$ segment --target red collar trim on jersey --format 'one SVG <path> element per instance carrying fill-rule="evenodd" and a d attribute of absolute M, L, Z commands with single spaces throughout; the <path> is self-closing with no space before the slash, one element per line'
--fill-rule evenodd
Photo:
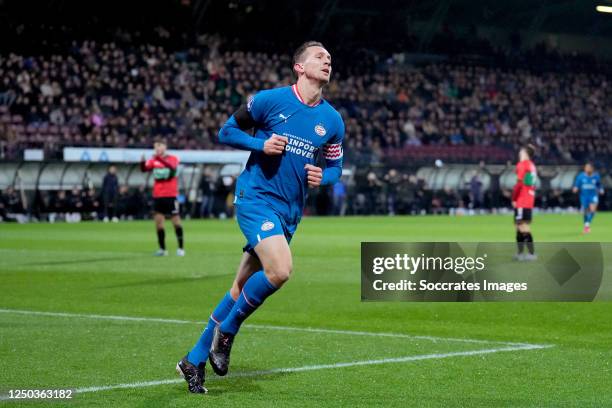
<path fill-rule="evenodd" d="M 316 103 L 311 105 L 305 102 L 301 95 L 300 95 L 299 91 L 297 87 L 297 84 L 293 84 L 292 87 L 292 89 L 296 97 L 301 103 L 306 105 L 310 107 L 315 107 L 322 103 L 322 98 Z"/>

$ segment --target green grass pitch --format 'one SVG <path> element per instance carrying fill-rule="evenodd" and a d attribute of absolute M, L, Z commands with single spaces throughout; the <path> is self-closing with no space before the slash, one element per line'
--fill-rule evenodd
<path fill-rule="evenodd" d="M 185 228 L 187 257 L 174 257 L 175 241 L 170 224 L 166 225 L 170 257 L 153 258 L 156 245 L 153 222 L 0 225 L 0 397 L 12 389 L 77 388 L 71 402 L 46 402 L 51 406 L 227 407 L 284 406 L 545 407 L 612 407 L 612 303 L 361 303 L 360 298 L 360 241 L 512 241 L 514 237 L 510 216 L 304 218 L 292 243 L 295 270 L 289 283 L 251 317 L 236 340 L 229 377 L 220 379 L 208 371 L 208 395 L 191 395 L 175 375 L 174 366 L 196 340 L 213 306 L 230 286 L 244 241 L 234 220 L 186 221 Z M 536 241 L 612 241 L 612 214 L 597 214 L 591 236 L 581 236 L 581 215 L 536 215 L 533 230 Z M 529 349 L 507 343 L 549 344 L 553 347 Z M 46 405 L 39 401 L 20 403 L 26 406 Z M 19 406 L 15 401 L 0 401 L 0 405 Z"/>

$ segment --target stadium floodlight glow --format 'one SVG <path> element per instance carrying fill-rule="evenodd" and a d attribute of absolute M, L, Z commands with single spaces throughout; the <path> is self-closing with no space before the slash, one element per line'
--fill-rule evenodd
<path fill-rule="evenodd" d="M 612 13 L 612 6 L 608 6 L 599 5 L 595 7 L 598 12 L 605 13 Z"/>

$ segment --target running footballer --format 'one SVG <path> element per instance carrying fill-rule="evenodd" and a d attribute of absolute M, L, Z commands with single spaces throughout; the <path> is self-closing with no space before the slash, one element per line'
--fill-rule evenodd
<path fill-rule="evenodd" d="M 344 124 L 340 115 L 322 96 L 323 87 L 329 83 L 332 69 L 330 54 L 320 42 L 307 42 L 298 48 L 294 54 L 293 69 L 298 79 L 294 85 L 259 92 L 252 98 L 227 121 L 219 133 L 219 142 L 251 152 L 246 168 L 237 180 L 235 198 L 237 221 L 247 241 L 232 286 L 211 314 L 207 325 L 200 338 L 191 350 L 177 365 L 177 372 L 187 380 L 189 392 L 200 393 L 206 392 L 204 385 L 205 365 L 208 359 L 215 373 L 222 376 L 228 372 L 232 344 L 242 322 L 258 308 L 266 299 L 285 284 L 292 272 L 292 256 L 289 244 L 301 219 L 308 189 L 339 181 L 342 169 Z M 323 155 L 326 163 L 325 171 L 315 165 L 318 155 Z M 254 128 L 254 136 L 246 132 Z"/>

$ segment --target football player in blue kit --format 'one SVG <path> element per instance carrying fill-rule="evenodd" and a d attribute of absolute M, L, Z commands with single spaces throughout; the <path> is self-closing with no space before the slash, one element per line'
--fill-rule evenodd
<path fill-rule="evenodd" d="M 584 171 L 578 174 L 575 181 L 573 189 L 574 193 L 579 193 L 581 208 L 583 212 L 583 216 L 584 226 L 583 233 L 590 233 L 591 229 L 590 229 L 599 201 L 599 195 L 604 193 L 601 183 L 600 175 L 594 171 L 594 166 L 590 163 L 586 163 L 584 167 Z"/>
<path fill-rule="evenodd" d="M 207 325 L 194 347 L 177 365 L 177 372 L 185 378 L 190 392 L 202 393 L 207 391 L 203 384 L 205 379 L 205 364 L 208 359 L 216 375 L 224 376 L 228 371 L 232 344 L 242 322 L 287 281 L 292 273 L 292 257 L 289 244 L 302 216 L 308 189 L 335 183 L 339 180 L 342 170 L 344 124 L 340 115 L 322 96 L 322 89 L 329 83 L 332 69 L 330 54 L 321 43 L 312 41 L 302 44 L 294 54 L 293 69 L 298 81 L 293 85 L 258 92 L 242 107 L 232 115 L 219 132 L 219 141 L 235 148 L 251 151 L 246 167 L 237 180 L 235 195 L 236 216 L 240 228 L 246 239 L 242 257 L 232 286 L 211 314 Z M 320 154 L 325 160 L 325 170 L 315 166 Z M 254 128 L 253 136 L 246 132 Z"/>

